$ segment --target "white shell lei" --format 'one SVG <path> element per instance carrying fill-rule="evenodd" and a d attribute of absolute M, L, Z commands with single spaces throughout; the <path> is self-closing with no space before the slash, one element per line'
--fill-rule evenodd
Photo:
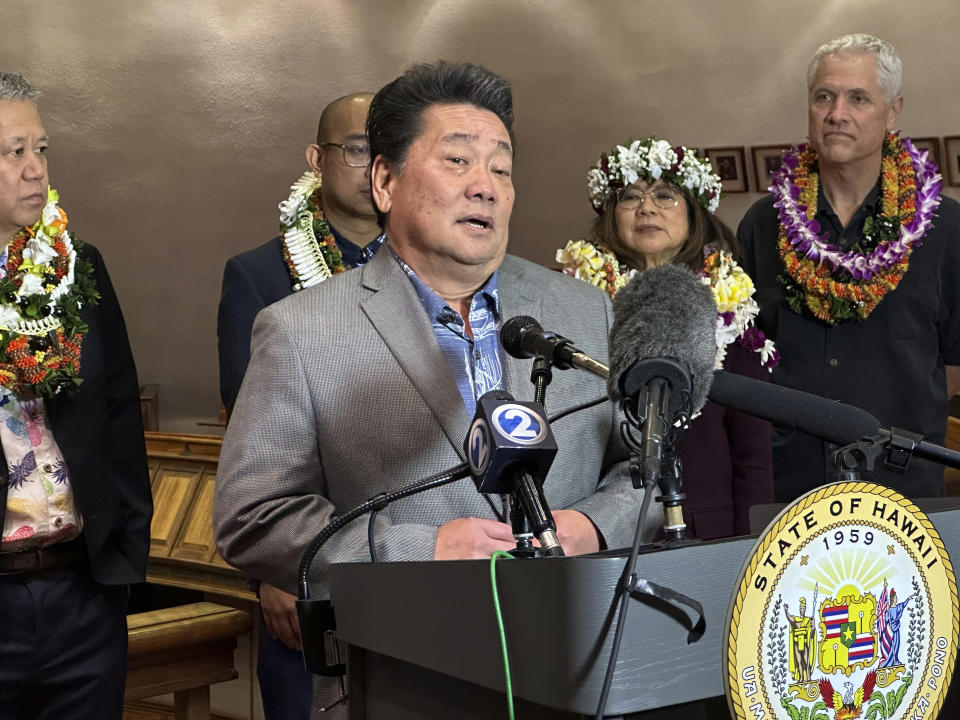
<path fill-rule="evenodd" d="M 324 259 L 313 229 L 313 217 L 306 204 L 311 195 L 321 187 L 321 179 L 311 171 L 307 171 L 291 188 L 291 194 L 287 199 L 279 204 L 280 218 L 283 234 L 282 241 L 293 265 L 297 275 L 293 289 L 297 291 L 315 285 L 332 276 L 332 272 Z"/>

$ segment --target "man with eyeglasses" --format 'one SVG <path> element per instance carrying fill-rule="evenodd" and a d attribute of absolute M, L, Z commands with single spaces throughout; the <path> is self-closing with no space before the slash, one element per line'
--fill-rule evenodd
<path fill-rule="evenodd" d="M 251 332 L 255 316 L 265 307 L 293 293 L 316 284 L 333 275 L 365 263 L 379 250 L 384 239 L 372 201 L 367 169 L 370 159 L 364 125 L 372 94 L 357 93 L 336 99 L 321 112 L 316 143 L 307 146 L 305 155 L 309 169 L 293 186 L 290 197 L 280 204 L 280 235 L 263 245 L 228 259 L 225 268 L 218 317 L 218 339 L 221 399 L 230 415 L 249 361 Z M 312 677 L 303 667 L 294 596 L 272 585 L 261 582 L 259 589 L 263 621 L 259 638 L 258 671 L 266 720 L 309 717 L 312 694 Z"/>

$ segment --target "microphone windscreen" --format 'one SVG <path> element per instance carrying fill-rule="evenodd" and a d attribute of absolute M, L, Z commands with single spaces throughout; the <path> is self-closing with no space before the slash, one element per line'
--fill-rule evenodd
<path fill-rule="evenodd" d="M 820 396 L 723 371 L 716 371 L 709 396 L 713 402 L 768 420 L 785 429 L 798 430 L 823 440 L 841 445 L 851 444 L 865 437 L 877 434 L 880 428 L 880 422 L 866 411 L 858 407 L 827 399 Z"/>
<path fill-rule="evenodd" d="M 613 302 L 614 320 L 610 335 L 610 370 L 607 393 L 613 401 L 621 400 L 620 380 L 637 361 L 651 358 L 674 358 L 690 372 L 692 384 L 691 391 L 693 412 L 699 411 L 706 401 L 717 355 L 716 335 L 717 309 L 712 291 L 698 276 L 686 267 L 667 264 L 641 272 L 616 294 Z"/>
<path fill-rule="evenodd" d="M 525 359 L 529 357 L 522 348 L 522 335 L 529 329 L 542 332 L 542 328 L 537 320 L 529 316 L 521 316 L 510 317 L 503 325 L 500 331 L 500 339 L 502 347 L 511 356 L 518 359 Z"/>

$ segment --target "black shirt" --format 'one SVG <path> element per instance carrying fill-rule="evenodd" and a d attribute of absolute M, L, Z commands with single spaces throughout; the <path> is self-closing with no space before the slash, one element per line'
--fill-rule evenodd
<path fill-rule="evenodd" d="M 340 233 L 328 222 L 328 226 L 341 253 L 344 265 L 349 268 L 359 267 L 369 261 L 382 245 L 385 239 L 385 234 L 381 233 L 378 237 L 368 243 L 366 246 L 362 247 L 355 244 Z"/>
<path fill-rule="evenodd" d="M 761 308 L 757 325 L 776 342 L 782 358 L 772 377 L 773 382 L 860 407 L 874 415 L 883 427 L 895 426 L 922 434 L 927 441 L 943 444 L 947 413 L 945 366 L 960 364 L 960 204 L 944 196 L 932 227 L 910 256 L 908 269 L 897 289 L 888 293 L 866 319 L 831 326 L 806 314 L 801 316 L 789 310 L 777 277 L 786 272 L 778 251 L 779 220 L 771 195 L 756 202 L 743 218 L 738 230 L 745 271 L 756 281 L 756 299 Z M 831 454 L 836 447 L 796 431 L 788 432 L 774 428 L 774 489 L 778 501 L 790 501 L 814 487 L 835 480 Z M 861 474 L 863 479 L 885 484 L 912 498 L 943 495 L 943 467 L 914 457 L 904 475 L 883 468 Z M 879 200 L 878 184 L 844 229 L 821 191 L 816 218 L 831 242 L 849 248 L 857 239 L 863 222 Z"/>

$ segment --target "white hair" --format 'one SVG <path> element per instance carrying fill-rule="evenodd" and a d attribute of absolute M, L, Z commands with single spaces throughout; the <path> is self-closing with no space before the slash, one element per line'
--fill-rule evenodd
<path fill-rule="evenodd" d="M 808 90 L 812 85 L 821 61 L 824 56 L 842 53 L 871 54 L 875 56 L 878 80 L 889 103 L 900 94 L 902 79 L 902 62 L 893 45 L 877 37 L 860 33 L 838 36 L 819 47 L 809 64 L 807 71 Z"/>
<path fill-rule="evenodd" d="M 13 73 L 8 73 L 0 71 L 0 101 L 6 100 L 11 101 L 28 101 L 36 103 L 40 96 L 40 91 L 21 75 L 23 74 Z"/>

